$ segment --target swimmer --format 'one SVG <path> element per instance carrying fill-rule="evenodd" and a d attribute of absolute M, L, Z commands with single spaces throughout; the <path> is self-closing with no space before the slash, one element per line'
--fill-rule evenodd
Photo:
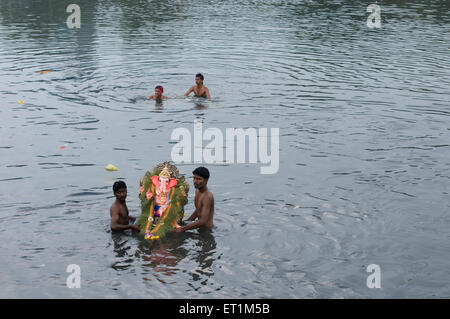
<path fill-rule="evenodd" d="M 210 99 L 211 98 L 209 90 L 206 86 L 203 85 L 204 76 L 200 73 L 197 73 L 195 77 L 195 81 L 196 85 L 192 86 L 185 94 L 184 96 L 186 97 L 192 92 L 194 92 L 194 96 L 197 97 L 202 97 Z"/>
<path fill-rule="evenodd" d="M 131 229 L 139 232 L 139 226 L 129 222 L 131 221 L 134 223 L 137 217 L 129 216 L 129 212 L 126 203 L 127 191 L 127 187 L 124 181 L 116 181 L 113 186 L 113 191 L 116 198 L 115 202 L 111 205 L 110 212 L 111 219 L 110 226 L 111 230 L 115 231 L 117 230 L 119 231 L 127 229 Z"/>
<path fill-rule="evenodd" d="M 148 97 L 148 99 L 154 99 L 158 100 L 167 99 L 169 98 L 167 96 L 163 96 L 162 94 L 164 90 L 162 86 L 160 85 L 159 85 L 155 87 L 155 94 Z"/>
<path fill-rule="evenodd" d="M 186 221 L 195 221 L 189 224 L 180 227 L 176 229 L 176 232 L 184 232 L 184 231 L 201 227 L 212 228 L 214 227 L 213 221 L 214 211 L 214 198 L 212 193 L 207 187 L 208 180 L 210 175 L 208 169 L 204 167 L 198 167 L 193 171 L 194 177 L 194 186 L 196 189 L 194 205 L 195 205 L 195 211 Z M 193 220 L 197 219 L 196 221 Z"/>

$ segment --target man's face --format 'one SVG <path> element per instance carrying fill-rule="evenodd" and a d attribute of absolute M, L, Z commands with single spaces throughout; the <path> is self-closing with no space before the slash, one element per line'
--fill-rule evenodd
<path fill-rule="evenodd" d="M 127 188 L 122 188 L 118 190 L 114 193 L 114 194 L 118 200 L 123 202 L 123 200 L 124 202 L 127 196 Z"/>
<path fill-rule="evenodd" d="M 161 96 L 161 94 L 162 94 L 160 89 L 158 88 L 156 88 L 155 91 L 155 95 L 157 96 Z"/>
<path fill-rule="evenodd" d="M 195 79 L 195 83 L 198 84 L 196 85 L 203 84 L 203 80 L 199 77 L 196 77 Z"/>
<path fill-rule="evenodd" d="M 195 175 L 194 173 L 193 179 L 194 187 L 197 189 L 201 188 L 207 185 L 208 179 L 206 179 L 198 175 Z"/>

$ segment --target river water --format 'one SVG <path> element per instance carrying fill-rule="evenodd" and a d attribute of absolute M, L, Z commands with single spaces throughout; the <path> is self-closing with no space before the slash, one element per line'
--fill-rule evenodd
<path fill-rule="evenodd" d="M 148 1 L 124 0 L 52 1 L 0 0 L 0 240 L 3 246 L 0 267 L 1 297 L 20 298 L 450 298 L 450 193 L 450 88 L 450 1 L 381 1 L 381 28 L 367 27 L 369 1 L 198 0 Z M 175 143 L 170 136 L 177 127 L 194 132 L 194 120 L 202 120 L 203 129 L 252 128 L 279 128 L 279 168 L 275 174 L 260 174 L 261 163 L 202 163 L 211 170 L 209 186 L 215 197 L 215 230 L 172 234 L 153 246 L 132 232 L 112 233 L 109 229 L 109 207 L 113 201 L 112 184 L 119 179 L 128 183 L 128 205 L 131 215 L 139 215 L 139 179 L 156 164 L 170 159 Z M 213 99 L 206 101 L 182 95 L 193 83 L 196 72 L 202 72 Z M 68 29 L 66 7 L 73 2 L 81 8 L 81 28 Z M 192 170 L 201 164 L 191 162 L 177 165 L 191 184 L 187 214 L 193 212 Z M 66 287 L 69 264 L 78 264 L 81 270 L 81 289 Z M 368 265 L 378 264 L 381 288 L 368 288 Z M 163 85 L 169 100 L 159 103 L 145 99 L 157 84 Z M 110 173 L 103 168 L 111 163 L 120 169 Z"/>

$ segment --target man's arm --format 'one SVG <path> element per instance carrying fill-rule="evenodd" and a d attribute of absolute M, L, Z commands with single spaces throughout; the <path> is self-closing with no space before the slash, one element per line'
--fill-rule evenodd
<path fill-rule="evenodd" d="M 196 208 L 195 210 L 191 216 L 187 219 L 185 220 L 187 221 L 191 221 L 196 220 L 194 219 L 198 217 L 198 212 Z"/>
<path fill-rule="evenodd" d="M 209 218 L 210 211 L 211 211 L 212 198 L 209 194 L 208 196 L 204 196 L 202 200 L 202 206 L 201 211 L 198 215 L 199 215 L 199 219 L 196 221 L 189 224 L 176 229 L 177 232 L 181 232 L 192 229 L 198 228 L 206 224 Z"/>
<path fill-rule="evenodd" d="M 184 95 L 186 98 L 194 89 L 193 85 Z"/>
<path fill-rule="evenodd" d="M 115 231 L 120 230 L 130 229 L 139 230 L 139 227 L 136 225 L 122 225 L 118 223 L 119 219 L 119 211 L 117 207 L 113 206 L 111 209 L 110 214 L 111 212 L 111 219 L 110 226 L 111 230 Z"/>
<path fill-rule="evenodd" d="M 206 90 L 206 97 L 209 99 L 211 99 L 210 93 L 208 88 L 206 87 L 205 86 Z"/>

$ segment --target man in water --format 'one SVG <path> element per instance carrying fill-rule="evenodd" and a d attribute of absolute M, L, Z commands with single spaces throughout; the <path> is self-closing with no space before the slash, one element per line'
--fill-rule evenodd
<path fill-rule="evenodd" d="M 167 99 L 169 98 L 167 96 L 163 96 L 162 94 L 164 90 L 162 86 L 160 85 L 159 85 L 155 87 L 155 94 L 148 97 L 148 99 L 154 99 L 158 100 Z"/>
<path fill-rule="evenodd" d="M 203 85 L 204 76 L 200 73 L 197 73 L 195 77 L 195 81 L 196 85 L 192 86 L 185 94 L 184 96 L 186 97 L 192 92 L 194 92 L 194 96 L 197 97 L 202 97 L 210 99 L 211 97 L 209 91 L 207 87 Z"/>
<path fill-rule="evenodd" d="M 176 232 L 184 232 L 184 231 L 201 227 L 213 228 L 214 226 L 213 222 L 214 210 L 214 198 L 212 194 L 207 187 L 208 180 L 210 175 L 208 169 L 204 167 L 198 167 L 193 171 L 194 177 L 194 187 L 196 188 L 195 199 L 195 211 L 186 221 L 195 221 L 189 224 L 180 227 L 176 229 Z M 193 220 L 197 219 L 196 221 Z"/>
<path fill-rule="evenodd" d="M 132 216 L 129 216 L 129 212 L 126 203 L 127 191 L 127 187 L 125 182 L 121 181 L 116 181 L 113 186 L 113 191 L 116 198 L 110 209 L 110 214 L 111 218 L 110 227 L 113 231 L 117 230 L 122 231 L 120 230 L 130 229 L 134 230 L 139 231 L 138 225 L 130 224 L 130 220 L 135 223 L 136 218 Z"/>

